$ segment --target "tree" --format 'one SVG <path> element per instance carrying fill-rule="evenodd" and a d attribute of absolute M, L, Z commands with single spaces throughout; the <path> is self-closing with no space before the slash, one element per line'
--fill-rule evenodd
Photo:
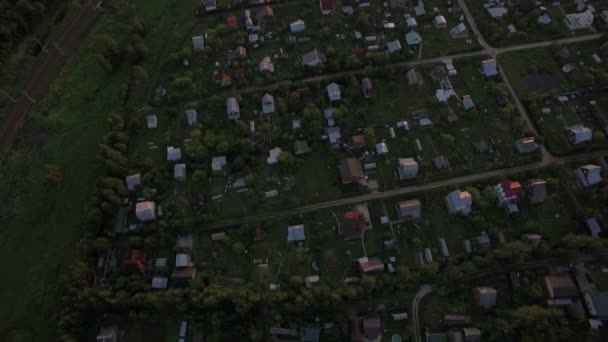
<path fill-rule="evenodd" d="M 496 193 L 492 187 L 488 185 L 482 191 L 480 195 L 479 205 L 482 210 L 485 210 L 489 208 L 495 203 L 496 199 Z"/>
<path fill-rule="evenodd" d="M 293 171 L 295 167 L 295 159 L 292 153 L 288 151 L 282 151 L 279 155 L 279 160 L 281 167 L 282 167 L 288 171 Z"/>
<path fill-rule="evenodd" d="M 364 129 L 364 133 L 368 147 L 372 147 L 372 148 L 376 145 L 377 141 L 375 130 L 374 128 L 370 126 Z"/>
<path fill-rule="evenodd" d="M 207 174 L 204 170 L 198 169 L 193 172 L 192 178 L 194 183 L 200 185 L 202 185 L 206 183 L 208 179 L 208 175 Z"/>
<path fill-rule="evenodd" d="M 144 82 L 148 81 L 149 77 L 146 71 L 143 67 L 139 65 L 135 65 L 134 67 L 133 65 L 133 76 L 137 81 Z"/>

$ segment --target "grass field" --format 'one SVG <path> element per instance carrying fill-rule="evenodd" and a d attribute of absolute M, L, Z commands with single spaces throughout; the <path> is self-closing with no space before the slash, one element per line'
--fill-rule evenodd
<path fill-rule="evenodd" d="M 0 173 L 0 196 L 5 204 L 0 212 L 3 223 L 0 233 L 0 267 L 5 271 L 0 286 L 0 341 L 55 341 L 55 327 L 60 295 L 59 281 L 77 250 L 75 244 L 81 234 L 83 219 L 82 213 L 94 192 L 95 180 L 102 172 L 97 157 L 99 141 L 107 129 L 106 122 L 109 112 L 122 110 L 121 85 L 128 83 L 130 75 L 129 68 L 122 68 L 109 76 L 98 66 L 94 58 L 96 51 L 94 39 L 87 39 L 68 67 L 70 72 L 61 75 L 50 96 L 38 104 L 27 125 L 37 127 L 50 135 L 50 142 L 42 147 L 24 144 L 9 156 Z M 173 34 L 183 36 L 189 21 L 183 20 L 191 16 L 191 5 L 172 1 L 154 2 L 136 1 L 138 15 L 144 19 L 149 29 L 146 41 L 149 47 L 156 51 L 167 44 Z M 114 38 L 121 42 L 130 35 L 123 22 L 112 11 L 98 18 L 91 31 L 91 37 L 111 26 L 115 29 Z M 45 164 L 57 165 L 63 173 L 64 183 L 60 190 L 45 181 Z M 160 57 L 148 61 L 151 70 L 159 69 Z"/>

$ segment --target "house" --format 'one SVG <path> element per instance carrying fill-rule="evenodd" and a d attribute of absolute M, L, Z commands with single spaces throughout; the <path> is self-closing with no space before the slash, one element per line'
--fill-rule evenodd
<path fill-rule="evenodd" d="M 301 341 L 304 342 L 319 342 L 320 340 L 321 329 L 317 327 L 307 327 L 303 329 L 302 337 Z"/>
<path fill-rule="evenodd" d="M 226 156 L 218 156 L 212 158 L 211 167 L 211 168 L 213 172 L 223 172 L 223 171 L 227 164 L 227 161 Z"/>
<path fill-rule="evenodd" d="M 473 289 L 474 293 L 475 303 L 478 306 L 488 310 L 492 308 L 496 305 L 497 291 L 496 289 L 489 287 L 477 287 Z"/>
<path fill-rule="evenodd" d="M 422 42 L 422 38 L 418 32 L 414 31 L 409 31 L 405 36 L 405 40 L 406 42 L 410 47 L 420 45 Z"/>
<path fill-rule="evenodd" d="M 416 6 L 414 7 L 414 11 L 416 16 L 422 16 L 426 15 L 426 12 L 423 0 L 418 0 L 418 2 Z"/>
<path fill-rule="evenodd" d="M 294 149 L 295 155 L 300 155 L 308 153 L 312 152 L 306 140 L 296 140 L 294 143 Z"/>
<path fill-rule="evenodd" d="M 335 9 L 335 5 L 334 0 L 320 0 L 320 8 L 323 15 L 327 15 L 333 13 Z"/>
<path fill-rule="evenodd" d="M 156 217 L 156 207 L 154 202 L 152 201 L 145 201 L 143 202 L 138 202 L 136 205 L 136 217 L 142 222 L 146 222 L 154 220 Z"/>
<path fill-rule="evenodd" d="M 287 239 L 288 243 L 299 243 L 305 241 L 305 234 L 304 225 L 300 224 L 301 225 L 296 225 L 288 226 L 287 233 Z"/>
<path fill-rule="evenodd" d="M 238 27 L 238 18 L 235 16 L 228 16 L 226 19 L 226 23 L 229 29 L 237 29 Z"/>
<path fill-rule="evenodd" d="M 442 15 L 436 15 L 433 21 L 435 28 L 441 29 L 446 28 L 447 24 L 447 22 L 446 18 Z"/>
<path fill-rule="evenodd" d="M 186 165 L 187 164 L 182 163 L 174 165 L 174 179 L 177 181 L 184 181 L 186 178 Z"/>
<path fill-rule="evenodd" d="M 182 267 L 189 267 L 193 265 L 192 259 L 190 255 L 185 253 L 177 253 L 175 257 L 175 267 L 181 268 Z"/>
<path fill-rule="evenodd" d="M 96 342 L 118 342 L 118 336 L 119 334 L 117 326 L 113 325 L 115 326 L 107 327 L 102 327 L 98 333 L 96 337 Z"/>
<path fill-rule="evenodd" d="M 462 215 L 466 215 L 470 214 L 471 210 L 472 202 L 472 198 L 470 193 L 466 191 L 455 190 L 451 192 L 447 195 L 445 200 L 449 213 L 453 215 L 456 214 Z"/>
<path fill-rule="evenodd" d="M 399 179 L 402 180 L 409 179 L 413 179 L 417 177 L 419 166 L 416 160 L 412 158 L 398 158 L 398 169 Z"/>
<path fill-rule="evenodd" d="M 491 17 L 495 19 L 502 18 L 508 14 L 508 9 L 502 6 L 499 6 L 495 7 L 491 7 L 487 8 L 487 11 Z"/>
<path fill-rule="evenodd" d="M 569 143 L 574 146 L 585 144 L 592 140 L 592 132 L 589 128 L 582 125 L 583 124 L 578 124 L 569 127 L 566 131 L 566 137 Z"/>
<path fill-rule="evenodd" d="M 362 211 L 352 210 L 342 214 L 337 220 L 338 224 L 339 230 L 345 240 L 357 240 L 362 238 L 364 230 L 368 228 L 368 224 Z"/>
<path fill-rule="evenodd" d="M 199 5 L 207 11 L 212 11 L 216 9 L 217 3 L 216 5 L 216 0 L 201 0 Z"/>
<path fill-rule="evenodd" d="M 270 57 L 266 56 L 260 62 L 258 66 L 258 69 L 260 73 L 274 73 L 274 66 L 272 61 Z"/>
<path fill-rule="evenodd" d="M 278 147 L 272 148 L 274 149 L 269 150 L 269 155 L 267 158 L 267 164 L 270 165 L 276 165 L 279 161 L 279 157 L 282 151 L 282 149 Z"/>
<path fill-rule="evenodd" d="M 336 83 L 331 82 L 326 88 L 329 100 L 332 101 L 337 101 L 341 100 L 341 91 L 340 86 Z"/>
<path fill-rule="evenodd" d="M 381 260 L 377 257 L 363 257 L 356 260 L 359 266 L 360 271 L 365 274 L 370 273 L 380 273 L 384 271 L 384 265 Z"/>
<path fill-rule="evenodd" d="M 369 98 L 374 96 L 376 95 L 376 91 L 370 78 L 368 77 L 364 77 L 361 82 L 361 86 L 362 92 L 365 98 Z"/>
<path fill-rule="evenodd" d="M 263 25 L 272 24 L 275 20 L 273 8 L 269 5 L 265 5 L 267 6 L 263 6 L 256 14 L 256 17 L 258 24 Z"/>
<path fill-rule="evenodd" d="M 487 253 L 491 251 L 492 250 L 491 243 L 489 236 L 484 232 L 483 231 L 482 235 L 477 236 L 476 239 L 478 251 L 481 253 Z"/>
<path fill-rule="evenodd" d="M 608 292 L 593 292 L 591 293 L 585 293 L 583 297 L 589 312 L 590 316 L 599 320 L 604 321 L 608 321 Z"/>
<path fill-rule="evenodd" d="M 567 298 L 578 297 L 578 290 L 573 280 L 570 275 L 562 274 L 564 275 L 547 275 L 545 278 L 545 284 L 548 292 L 551 299 Z"/>
<path fill-rule="evenodd" d="M 151 129 L 152 128 L 156 128 L 158 123 L 158 120 L 156 115 L 148 115 L 147 114 L 146 119 L 147 128 Z"/>
<path fill-rule="evenodd" d="M 517 140 L 515 146 L 519 153 L 524 154 L 530 153 L 536 151 L 540 146 L 536 142 L 536 138 L 534 137 L 526 137 L 521 139 Z"/>
<path fill-rule="evenodd" d="M 597 219 L 595 218 L 590 218 L 585 220 L 584 225 L 592 237 L 598 238 L 600 233 L 602 232 L 602 229 Z"/>
<path fill-rule="evenodd" d="M 179 148 L 175 148 L 172 146 L 168 146 L 167 149 L 167 161 L 176 161 L 181 159 L 181 149 Z"/>
<path fill-rule="evenodd" d="M 422 74 L 418 71 L 416 69 L 412 68 L 406 74 L 407 79 L 410 86 L 420 86 L 424 85 L 424 80 Z"/>
<path fill-rule="evenodd" d="M 406 25 L 407 29 L 413 29 L 417 27 L 418 25 L 417 20 L 413 17 L 408 14 L 407 13 L 405 18 L 406 20 Z"/>
<path fill-rule="evenodd" d="M 357 159 L 350 157 L 344 158 L 340 161 L 339 169 L 342 181 L 342 184 L 349 184 L 353 183 L 358 182 L 364 178 L 363 170 L 360 163 Z"/>
<path fill-rule="evenodd" d="M 393 40 L 395 41 L 391 41 L 387 42 L 387 48 L 389 53 L 392 54 L 401 51 L 402 47 L 401 44 L 399 40 Z"/>
<path fill-rule="evenodd" d="M 143 275 L 145 267 L 145 263 L 144 252 L 139 249 L 132 249 L 129 254 L 129 258 L 121 262 L 120 267 L 120 272 L 125 275 Z"/>
<path fill-rule="evenodd" d="M 548 196 L 548 192 L 547 183 L 545 180 L 536 178 L 538 179 L 532 179 L 528 181 L 527 190 L 529 199 L 531 204 L 535 204 L 544 202 Z"/>
<path fill-rule="evenodd" d="M 461 22 L 450 30 L 450 34 L 453 38 L 457 39 L 460 38 L 464 38 L 468 37 L 468 30 L 466 26 L 463 22 Z"/>
<path fill-rule="evenodd" d="M 379 342 L 381 339 L 381 324 L 380 320 L 378 316 L 374 314 L 370 314 L 362 318 L 363 342 Z"/>
<path fill-rule="evenodd" d="M 475 327 L 465 327 L 467 328 L 463 328 L 464 340 L 466 342 L 481 342 L 481 330 Z"/>
<path fill-rule="evenodd" d="M 446 326 L 464 326 L 469 325 L 471 321 L 471 317 L 469 315 L 453 313 L 444 314 L 443 323 Z"/>
<path fill-rule="evenodd" d="M 240 109 L 239 104 L 236 98 L 234 97 L 229 97 L 226 102 L 226 110 L 228 119 L 233 120 L 238 120 L 240 117 Z"/>
<path fill-rule="evenodd" d="M 498 74 L 497 65 L 497 61 L 494 59 L 489 59 L 481 62 L 481 71 L 484 76 L 489 78 L 492 77 L 496 77 Z"/>
<path fill-rule="evenodd" d="M 256 228 L 253 234 L 253 241 L 259 242 L 260 241 L 264 241 L 266 234 L 266 232 L 261 228 Z"/>
<path fill-rule="evenodd" d="M 416 221 L 420 219 L 421 215 L 421 202 L 415 198 L 414 200 L 410 200 L 398 202 L 396 205 L 397 212 L 400 219 L 408 221 Z"/>
<path fill-rule="evenodd" d="M 601 167 L 593 164 L 590 164 L 581 166 L 574 171 L 577 181 L 578 186 L 582 189 L 588 189 L 593 187 L 597 185 L 602 182 Z"/>
<path fill-rule="evenodd" d="M 130 191 L 134 190 L 137 187 L 141 185 L 141 174 L 137 173 L 137 174 L 130 175 L 125 178 L 126 185 L 128 190 Z"/>
<path fill-rule="evenodd" d="M 290 31 L 293 33 L 297 33 L 304 32 L 305 30 L 305 23 L 303 20 L 299 19 L 291 23 L 290 24 Z"/>
<path fill-rule="evenodd" d="M 203 36 L 196 36 L 192 37 L 193 50 L 196 51 L 200 51 L 204 49 L 204 40 Z"/>
<path fill-rule="evenodd" d="M 274 97 L 267 93 L 266 94 L 262 96 L 261 100 L 262 106 L 262 112 L 265 114 L 271 114 L 275 112 L 275 104 Z"/>
<path fill-rule="evenodd" d="M 576 13 L 566 14 L 564 21 L 568 29 L 572 31 L 583 29 L 588 29 L 593 25 L 594 15 L 592 11 L 589 9 L 581 13 Z"/>
<path fill-rule="evenodd" d="M 551 17 L 549 14 L 545 13 L 545 14 L 539 16 L 538 19 L 538 24 L 543 25 L 547 25 L 551 23 L 552 22 L 552 18 Z"/>
<path fill-rule="evenodd" d="M 312 67 L 316 67 L 322 65 L 326 60 L 326 55 L 320 52 L 316 49 L 313 50 L 303 55 L 301 59 L 301 64 L 304 66 Z"/>
<path fill-rule="evenodd" d="M 186 109 L 185 112 L 188 125 L 190 126 L 194 125 L 197 121 L 197 111 L 194 109 Z"/>
<path fill-rule="evenodd" d="M 168 279 L 167 277 L 157 276 L 152 277 L 151 286 L 154 289 L 166 289 L 168 284 Z"/>
<path fill-rule="evenodd" d="M 327 108 L 323 110 L 323 114 L 325 119 L 326 119 L 328 127 L 329 126 L 335 126 L 335 121 L 333 117 L 333 115 L 337 112 L 337 108 L 332 108 L 334 107 L 330 108 Z"/>
<path fill-rule="evenodd" d="M 464 109 L 468 111 L 469 110 L 475 108 L 475 105 L 471 96 L 469 95 L 464 95 L 462 98 L 462 104 Z"/>
<path fill-rule="evenodd" d="M 520 199 L 520 195 L 522 191 L 522 186 L 519 182 L 513 181 L 507 179 L 494 186 L 494 189 L 496 193 L 498 206 L 502 208 L 506 208 L 510 205 L 517 205 Z"/>
<path fill-rule="evenodd" d="M 376 147 L 376 153 L 380 155 L 383 155 L 388 153 L 388 148 L 386 143 L 385 142 L 381 142 L 377 144 L 376 143 L 375 149 Z"/>

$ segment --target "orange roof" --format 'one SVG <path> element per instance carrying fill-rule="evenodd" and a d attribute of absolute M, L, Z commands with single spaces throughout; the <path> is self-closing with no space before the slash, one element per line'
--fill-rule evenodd
<path fill-rule="evenodd" d="M 238 24 L 237 25 L 238 20 L 236 16 L 230 16 L 226 18 L 227 24 L 229 28 L 237 28 Z"/>

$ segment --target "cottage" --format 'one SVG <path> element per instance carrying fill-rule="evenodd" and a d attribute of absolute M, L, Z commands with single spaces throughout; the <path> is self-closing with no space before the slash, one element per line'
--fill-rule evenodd
<path fill-rule="evenodd" d="M 130 251 L 128 259 L 122 261 L 120 265 L 120 272 L 125 275 L 141 275 L 144 273 L 145 265 L 145 261 L 144 252 L 139 249 L 134 249 Z"/>
<path fill-rule="evenodd" d="M 579 13 L 566 14 L 564 21 L 568 29 L 572 31 L 590 28 L 593 24 L 594 16 L 593 12 L 590 10 L 586 10 L 585 12 Z"/>
<path fill-rule="evenodd" d="M 184 181 L 186 178 L 186 164 L 182 163 L 180 164 L 176 164 L 174 167 L 174 179 L 177 181 Z"/>
<path fill-rule="evenodd" d="M 436 15 L 433 21 L 435 28 L 441 29 L 446 28 L 447 24 L 447 22 L 446 18 L 442 15 Z"/>
<path fill-rule="evenodd" d="M 419 167 L 418 162 L 413 158 L 398 158 L 398 174 L 400 180 L 412 179 L 416 178 L 418 173 Z"/>
<path fill-rule="evenodd" d="M 510 206 L 514 205 L 516 209 L 519 202 L 521 193 L 523 188 L 519 182 L 513 181 L 507 179 L 494 186 L 497 198 L 497 203 L 499 207 L 507 209 L 510 214 L 514 209 Z"/>
<path fill-rule="evenodd" d="M 320 52 L 316 49 L 313 50 L 303 55 L 301 59 L 301 64 L 304 66 L 312 67 L 316 67 L 322 65 L 326 60 L 326 55 Z"/>
<path fill-rule="evenodd" d="M 200 51 L 204 49 L 204 40 L 203 36 L 196 36 L 192 37 L 193 50 L 196 51 Z"/>
<path fill-rule="evenodd" d="M 469 110 L 475 108 L 475 105 L 471 96 L 469 95 L 464 95 L 462 99 L 462 104 L 464 109 L 468 111 Z"/>
<path fill-rule="evenodd" d="M 536 137 L 526 137 L 516 141 L 516 145 L 515 143 L 516 148 L 520 154 L 525 154 L 533 152 L 537 150 L 540 146 L 536 141 Z"/>
<path fill-rule="evenodd" d="M 290 31 L 293 33 L 297 33 L 304 32 L 305 30 L 305 23 L 303 20 L 299 19 L 291 23 L 290 24 Z"/>
<path fill-rule="evenodd" d="M 448 211 L 451 215 L 457 214 L 466 216 L 470 214 L 472 205 L 472 198 L 470 193 L 466 191 L 455 190 L 451 192 L 447 195 L 445 200 L 447 205 Z"/>
<path fill-rule="evenodd" d="M 405 40 L 407 44 L 411 47 L 417 46 L 421 44 L 422 42 L 422 38 L 418 32 L 414 31 L 409 31 L 405 36 Z"/>
<path fill-rule="evenodd" d="M 185 112 L 188 125 L 190 126 L 194 125 L 197 121 L 197 111 L 194 109 L 186 109 Z"/>
<path fill-rule="evenodd" d="M 577 288 L 572 279 L 571 276 L 563 274 L 565 275 L 549 275 L 545 277 L 545 283 L 550 299 L 569 298 L 576 297 L 578 296 L 578 292 Z"/>
<path fill-rule="evenodd" d="M 578 186 L 582 189 L 588 189 L 593 187 L 597 185 L 602 182 L 601 167 L 593 164 L 590 164 L 581 166 L 574 171 L 577 181 Z"/>
<path fill-rule="evenodd" d="M 481 62 L 481 71 L 484 76 L 489 78 L 498 76 L 497 64 L 497 61 L 494 59 L 489 59 Z"/>
<path fill-rule="evenodd" d="M 497 290 L 493 288 L 489 287 L 475 287 L 474 290 L 474 296 L 476 305 L 485 309 L 488 310 L 492 308 L 496 305 Z"/>
<path fill-rule="evenodd" d="M 337 101 L 341 100 L 341 91 L 340 86 L 336 83 L 331 82 L 326 88 L 329 100 L 330 101 Z"/>
<path fill-rule="evenodd" d="M 181 149 L 179 148 L 175 148 L 172 146 L 168 146 L 167 149 L 167 161 L 176 161 L 181 159 Z"/>
<path fill-rule="evenodd" d="M 410 86 L 420 86 L 424 85 L 424 80 L 422 74 L 416 70 L 417 69 L 411 68 L 406 74 L 407 79 Z"/>
<path fill-rule="evenodd" d="M 136 217 L 142 222 L 147 222 L 156 219 L 156 206 L 154 202 L 152 201 L 147 201 L 143 202 L 138 202 L 136 205 Z"/>
<path fill-rule="evenodd" d="M 148 115 L 147 114 L 146 119 L 147 128 L 156 128 L 158 123 L 158 120 L 156 115 Z"/>
<path fill-rule="evenodd" d="M 360 211 L 355 210 L 351 210 L 341 215 L 338 219 L 338 224 L 339 230 L 345 240 L 354 240 L 361 239 L 363 235 L 364 230 L 368 228 L 368 223 L 365 218 L 364 214 Z"/>
<path fill-rule="evenodd" d="M 527 191 L 528 189 L 528 196 L 531 204 L 535 204 L 544 202 L 548 198 L 548 193 L 547 182 L 542 179 L 532 179 L 528 181 Z"/>
<path fill-rule="evenodd" d="M 463 22 L 461 22 L 450 30 L 450 34 L 454 39 L 464 38 L 468 37 L 468 30 L 466 26 Z"/>
<path fill-rule="evenodd" d="M 236 98 L 234 97 L 229 97 L 226 102 L 226 110 L 228 119 L 233 120 L 238 120 L 240 117 L 240 107 L 238 102 Z"/>
<path fill-rule="evenodd" d="M 370 78 L 368 77 L 364 77 L 361 82 L 361 86 L 362 92 L 365 98 L 369 98 L 374 96 L 376 95 L 376 91 Z"/>
<path fill-rule="evenodd" d="M 392 54 L 401 51 L 402 47 L 401 44 L 399 40 L 393 40 L 395 41 L 391 41 L 387 42 L 387 48 L 389 53 Z"/>
<path fill-rule="evenodd" d="M 304 225 L 300 224 L 301 225 L 296 225 L 288 226 L 287 239 L 288 243 L 299 243 L 305 241 L 305 234 Z"/>
<path fill-rule="evenodd" d="M 566 137 L 569 143 L 574 146 L 582 145 L 591 142 L 592 138 L 592 130 L 587 127 L 581 124 L 577 124 L 569 127 L 566 131 Z"/>
<path fill-rule="evenodd" d="M 272 61 L 270 57 L 266 56 L 268 57 L 264 57 L 258 66 L 258 69 L 260 73 L 274 73 L 274 66 Z"/>
<path fill-rule="evenodd" d="M 271 94 L 267 93 L 266 94 L 262 96 L 261 100 L 262 106 L 262 112 L 265 114 L 271 114 L 275 112 L 275 102 L 274 98 Z"/>
<path fill-rule="evenodd" d="M 363 257 L 356 260 L 359 266 L 360 271 L 365 274 L 372 273 L 379 273 L 384 272 L 384 265 L 381 260 L 377 257 Z"/>
<path fill-rule="evenodd" d="M 223 172 L 223 171 L 227 164 L 227 161 L 226 156 L 218 156 L 212 158 L 211 168 L 213 172 Z"/>
<path fill-rule="evenodd" d="M 397 212 L 400 219 L 408 221 L 416 221 L 420 219 L 421 215 L 421 202 L 416 199 L 411 200 L 403 201 L 397 203 L 396 206 Z"/>
<path fill-rule="evenodd" d="M 364 178 L 363 170 L 360 163 L 357 159 L 350 157 L 344 158 L 340 161 L 339 169 L 342 181 L 342 184 L 350 184 L 356 182 L 358 182 Z"/>
<path fill-rule="evenodd" d="M 137 187 L 141 185 L 141 174 L 139 173 L 131 175 L 130 175 L 125 178 L 126 185 L 128 190 L 131 191 L 135 189 Z"/>

